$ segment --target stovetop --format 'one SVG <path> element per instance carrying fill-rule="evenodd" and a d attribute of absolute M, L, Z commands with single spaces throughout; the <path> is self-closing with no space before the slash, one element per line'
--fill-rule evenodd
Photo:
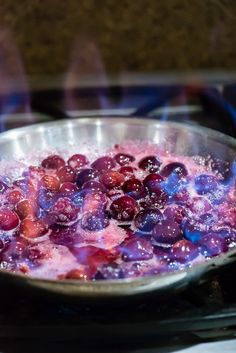
<path fill-rule="evenodd" d="M 168 344 L 180 344 L 215 340 L 235 337 L 236 329 L 236 290 L 234 286 L 236 270 L 236 262 L 204 283 L 192 286 L 177 295 L 166 297 L 141 298 L 137 301 L 130 299 L 117 305 L 109 305 L 95 306 L 90 303 L 71 302 L 53 299 L 43 296 L 34 296 L 18 289 L 4 287 L 1 293 L 0 318 L 0 349 L 6 347 L 14 340 L 15 344 L 10 347 L 12 352 L 23 344 L 25 352 L 27 344 L 34 345 L 39 338 L 44 352 L 52 351 L 52 346 L 58 353 L 67 345 L 68 341 L 91 347 L 118 347 L 143 347 Z M 75 89 L 67 94 L 58 89 L 32 91 L 29 110 L 18 106 L 10 113 L 1 125 L 3 130 L 35 123 L 65 118 L 70 119 L 85 116 L 123 116 L 146 117 L 164 120 L 171 120 L 210 127 L 232 136 L 236 136 L 236 90 L 234 86 L 189 87 L 180 85 L 166 86 L 145 85 L 120 87 Z"/>

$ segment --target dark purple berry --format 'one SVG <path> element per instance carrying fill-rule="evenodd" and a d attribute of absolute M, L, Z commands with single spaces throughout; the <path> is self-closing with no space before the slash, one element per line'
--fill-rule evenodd
<path fill-rule="evenodd" d="M 65 162 L 63 158 L 58 155 L 52 155 L 43 160 L 41 164 L 43 168 L 50 169 L 58 170 L 60 168 L 64 166 L 65 166 Z"/>
<path fill-rule="evenodd" d="M 185 239 L 184 239 L 175 243 L 172 247 L 170 251 L 170 256 L 174 258 L 174 259 L 183 263 L 188 262 L 192 260 L 197 257 L 199 253 L 199 249 L 198 246 L 193 243 L 192 242 Z"/>
<path fill-rule="evenodd" d="M 101 173 L 103 173 L 114 168 L 116 165 L 116 163 L 114 159 L 110 157 L 106 156 L 99 158 L 91 164 L 91 167 L 100 172 Z"/>
<path fill-rule="evenodd" d="M 161 188 L 160 183 L 164 180 L 162 176 L 161 175 L 156 173 L 151 173 L 153 174 L 149 174 L 144 180 L 143 183 L 144 185 L 148 190 L 151 193 L 159 192 L 160 188 Z"/>
<path fill-rule="evenodd" d="M 112 202 L 110 209 L 111 216 L 115 219 L 121 221 L 132 221 L 138 208 L 137 202 L 132 198 L 126 195 L 119 198 Z"/>
<path fill-rule="evenodd" d="M 201 245 L 202 251 L 205 256 L 216 256 L 228 250 L 228 247 L 226 239 L 220 236 L 219 234 L 215 233 L 209 233 L 200 238 L 199 243 Z"/>
<path fill-rule="evenodd" d="M 145 233 L 147 233 L 151 232 L 156 224 L 163 218 L 162 214 L 159 210 L 155 209 L 147 209 L 139 212 L 136 216 L 134 220 L 134 224 L 137 229 Z"/>
<path fill-rule="evenodd" d="M 86 156 L 81 154 L 75 154 L 69 158 L 67 162 L 70 167 L 75 170 L 77 170 L 86 165 L 87 163 L 88 165 L 88 161 Z"/>
<path fill-rule="evenodd" d="M 180 206 L 176 205 L 174 205 L 166 208 L 163 214 L 163 217 L 168 220 L 173 220 L 180 224 L 183 220 L 183 219 L 186 214 L 186 212 L 184 208 Z"/>
<path fill-rule="evenodd" d="M 137 200 L 138 199 L 145 197 L 146 194 L 145 189 L 141 181 L 135 178 L 131 178 L 133 179 L 126 180 L 123 185 L 122 188 L 122 189 L 126 195 L 127 194 L 133 198 Z"/>
<path fill-rule="evenodd" d="M 129 240 L 125 242 L 120 246 L 123 261 L 142 261 L 151 259 L 153 256 L 153 248 L 151 244 L 148 240 L 141 238 L 137 237 Z"/>
<path fill-rule="evenodd" d="M 76 179 L 76 183 L 78 187 L 82 187 L 83 184 L 88 181 L 97 179 L 100 175 L 98 171 L 90 168 L 86 169 L 84 169 L 79 172 Z"/>
<path fill-rule="evenodd" d="M 178 178 L 183 178 L 187 176 L 188 174 L 187 170 L 184 164 L 177 162 L 172 162 L 163 167 L 160 173 L 163 177 L 168 178 L 171 174 L 175 174 Z"/>
<path fill-rule="evenodd" d="M 165 220 L 165 219 L 161 221 L 154 227 L 152 235 L 155 241 L 158 243 L 172 244 L 181 239 L 182 237 L 182 232 L 180 226 L 176 221 L 172 220 Z"/>
<path fill-rule="evenodd" d="M 161 162 L 154 156 L 149 156 L 145 157 L 139 161 L 138 165 L 140 169 L 147 171 L 150 173 L 154 173 L 158 171 L 160 168 Z"/>
<path fill-rule="evenodd" d="M 132 156 L 128 154 L 121 153 L 117 153 L 119 154 L 116 154 L 114 158 L 115 158 L 116 161 L 119 165 L 124 166 L 130 163 L 134 162 L 135 158 Z"/>
<path fill-rule="evenodd" d="M 106 189 L 103 184 L 98 181 L 94 180 L 90 180 L 86 182 L 85 182 L 82 187 L 82 189 L 87 190 L 93 192 L 97 192 L 106 193 L 107 190 Z"/>

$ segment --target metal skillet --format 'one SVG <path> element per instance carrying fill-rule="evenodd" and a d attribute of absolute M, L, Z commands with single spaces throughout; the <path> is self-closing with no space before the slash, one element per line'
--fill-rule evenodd
<path fill-rule="evenodd" d="M 146 140 L 163 146 L 171 152 L 181 155 L 190 156 L 196 155 L 213 157 L 228 161 L 233 164 L 236 154 L 236 140 L 219 132 L 196 126 L 170 122 L 161 122 L 156 120 L 129 118 L 81 118 L 73 120 L 63 120 L 55 122 L 44 123 L 8 131 L 0 135 L 0 145 L 1 157 L 14 160 L 20 159 L 28 155 L 29 151 L 32 154 L 47 150 L 67 150 L 73 145 L 80 146 L 87 142 L 99 149 L 105 149 L 125 140 Z M 121 298 L 142 295 L 146 293 L 169 291 L 174 291 L 187 286 L 192 282 L 201 281 L 214 270 L 218 270 L 236 259 L 236 247 L 229 251 L 208 261 L 180 270 L 154 276 L 132 279 L 90 281 L 86 282 L 71 280 L 64 281 L 33 278 L 28 276 L 11 273 L 5 270 L 0 270 L 0 281 L 17 284 L 28 289 L 42 290 L 52 294 L 78 298 Z"/>

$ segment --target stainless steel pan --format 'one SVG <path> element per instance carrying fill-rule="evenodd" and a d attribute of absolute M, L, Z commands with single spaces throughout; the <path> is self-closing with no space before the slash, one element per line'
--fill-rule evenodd
<path fill-rule="evenodd" d="M 236 155 L 236 140 L 230 137 L 209 129 L 182 124 L 144 119 L 112 118 L 90 118 L 84 119 L 80 118 L 75 120 L 64 120 L 57 122 L 39 124 L 9 131 L 0 135 L 0 151 L 2 157 L 16 160 L 31 154 L 41 151 L 55 149 L 62 150 L 69 149 L 73 145 L 81 146 L 85 143 L 89 143 L 99 148 L 105 149 L 124 140 L 131 139 L 148 140 L 163 146 L 172 152 L 179 154 L 190 156 L 194 155 L 211 156 L 232 162 Z M 68 296 L 89 298 L 110 297 L 124 297 L 157 291 L 168 290 L 172 291 L 187 286 L 190 282 L 200 280 L 214 269 L 217 269 L 236 259 L 236 247 L 227 253 L 192 267 L 166 274 L 135 279 L 125 279 L 113 281 L 82 282 L 73 280 L 57 281 L 32 278 L 22 275 L 18 275 L 2 270 L 0 274 L 0 279 L 11 283 L 15 283 L 30 288 L 34 288 Z"/>

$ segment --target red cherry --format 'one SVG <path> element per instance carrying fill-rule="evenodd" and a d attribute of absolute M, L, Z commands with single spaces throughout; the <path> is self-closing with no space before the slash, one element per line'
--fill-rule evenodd
<path fill-rule="evenodd" d="M 124 180 L 125 180 L 124 175 L 116 171 L 109 171 L 105 173 L 104 173 L 100 179 L 103 184 L 104 184 L 106 188 L 111 189 L 119 187 L 123 184 Z"/>
<path fill-rule="evenodd" d="M 57 177 L 50 175 L 46 175 L 48 174 L 44 175 L 42 179 L 41 180 L 42 186 L 51 191 L 58 191 L 60 186 L 60 181 Z"/>
<path fill-rule="evenodd" d="M 132 167 L 128 166 L 124 166 L 125 167 L 121 167 L 119 170 L 119 174 L 120 173 L 124 175 L 126 179 L 134 177 L 134 169 Z"/>
<path fill-rule="evenodd" d="M 12 230 L 13 229 L 17 227 L 19 223 L 19 219 L 16 213 L 13 211 L 9 209 L 5 208 L 1 209 L 0 210 L 0 229 L 6 231 Z"/>
<path fill-rule="evenodd" d="M 128 154 L 121 153 L 117 153 L 119 154 L 116 154 L 114 158 L 115 158 L 116 162 L 122 166 L 126 165 L 132 162 L 134 162 L 135 158 L 132 156 Z"/>
<path fill-rule="evenodd" d="M 9 192 L 7 196 L 7 199 L 10 204 L 15 205 L 20 201 L 23 197 L 22 193 L 18 190 L 13 190 Z"/>
<path fill-rule="evenodd" d="M 103 173 L 114 168 L 116 165 L 115 160 L 112 158 L 108 156 L 104 156 L 99 158 L 92 163 L 91 166 L 93 168 L 101 173 Z"/>
<path fill-rule="evenodd" d="M 146 194 L 145 189 L 141 181 L 135 178 L 131 178 L 133 179 L 126 180 L 123 185 L 122 188 L 123 191 L 130 196 L 135 199 L 139 199 L 145 197 Z"/>
<path fill-rule="evenodd" d="M 21 223 L 20 228 L 20 234 L 29 239 L 32 239 L 40 237 L 46 234 L 48 230 L 47 225 L 42 222 L 41 220 L 25 218 Z"/>
<path fill-rule="evenodd" d="M 50 169 L 58 170 L 60 168 L 64 166 L 65 166 L 65 162 L 63 158 L 58 155 L 51 155 L 49 156 L 43 160 L 41 164 L 43 168 Z"/>
<path fill-rule="evenodd" d="M 88 164 L 88 160 L 86 156 L 81 154 L 75 154 L 68 159 L 67 163 L 72 169 L 77 170 L 84 166 Z"/>
<path fill-rule="evenodd" d="M 37 212 L 37 210 L 36 203 L 34 202 L 29 199 L 25 199 L 21 201 L 16 205 L 15 211 L 16 209 L 16 212 L 20 218 L 21 219 L 23 219 L 27 217 L 35 217 Z"/>
<path fill-rule="evenodd" d="M 145 157 L 140 161 L 138 165 L 140 169 L 145 170 L 151 173 L 153 173 L 157 172 L 160 168 L 161 162 L 154 156 L 149 156 Z"/>
<path fill-rule="evenodd" d="M 68 182 L 74 182 L 76 177 L 75 171 L 70 167 L 68 166 L 63 166 L 58 170 L 57 175 L 60 180 L 61 183 Z"/>
<path fill-rule="evenodd" d="M 138 207 L 137 202 L 131 197 L 126 195 L 119 198 L 112 202 L 112 203 L 110 207 L 111 216 L 115 219 L 119 220 L 120 221 L 130 221 L 134 218 L 136 211 L 137 213 Z"/>
<path fill-rule="evenodd" d="M 50 211 L 50 214 L 55 216 L 57 222 L 63 223 L 72 221 L 76 219 L 78 214 L 78 209 L 72 202 L 69 198 L 63 197 L 64 198 L 59 198 L 53 206 Z"/>
<path fill-rule="evenodd" d="M 61 184 L 59 192 L 62 193 L 66 195 L 73 195 L 77 190 L 78 192 L 77 186 L 73 183 L 69 182 L 65 182 Z"/>

